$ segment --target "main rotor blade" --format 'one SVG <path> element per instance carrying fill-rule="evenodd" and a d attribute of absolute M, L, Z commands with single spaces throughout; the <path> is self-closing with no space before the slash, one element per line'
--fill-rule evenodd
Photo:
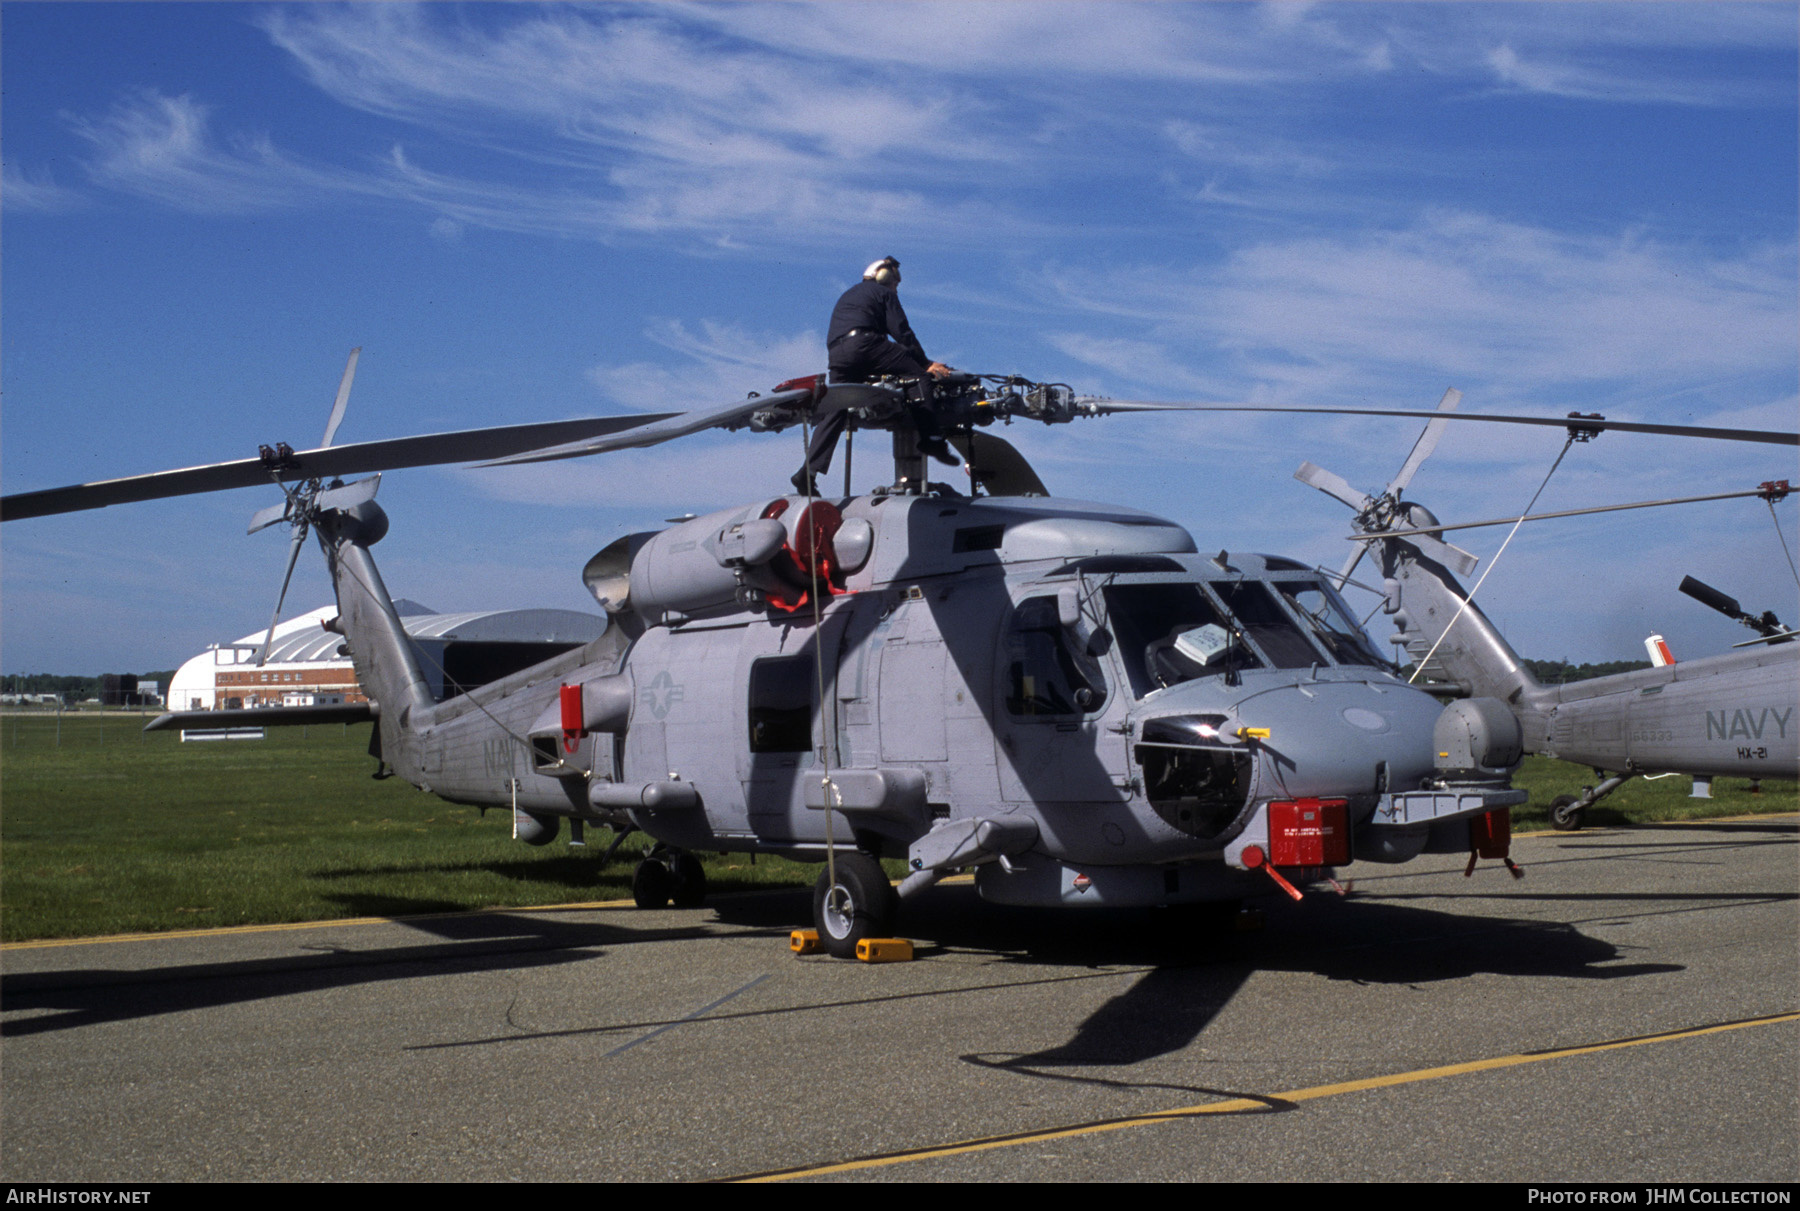
<path fill-rule="evenodd" d="M 1747 616 L 1736 599 L 1691 576 L 1685 576 L 1678 588 L 1680 592 L 1735 620 L 1739 620 Z"/>
<path fill-rule="evenodd" d="M 733 427 L 746 421 L 756 412 L 808 398 L 812 393 L 810 387 L 749 398 L 718 407 L 650 418 L 653 422 L 615 436 L 602 436 L 559 444 L 543 443 L 543 447 L 505 457 L 494 458 L 478 465 L 485 467 L 499 466 L 574 458 L 628 448 L 648 447 L 714 427 Z"/>
<path fill-rule="evenodd" d="M 344 417 L 353 379 L 361 350 L 360 346 L 353 349 L 349 356 L 331 414 L 320 447 L 330 447 L 336 432 Z"/>
<path fill-rule="evenodd" d="M 1419 468 L 1433 451 L 1447 425 L 1448 418 L 1445 414 L 1455 411 L 1462 398 L 1462 393 L 1454 387 L 1447 390 L 1437 407 L 1438 415 L 1428 422 L 1403 466 L 1390 483 L 1387 490 L 1396 497 L 1403 491 Z"/>
<path fill-rule="evenodd" d="M 648 426 L 679 414 L 658 413 L 627 416 L 597 417 L 469 430 L 350 444 L 295 453 L 276 469 L 255 458 L 0 496 L 0 521 L 12 521 L 127 503 L 236 488 L 418 466 L 476 461 Z"/>
<path fill-rule="evenodd" d="M 1441 523 L 1420 529 L 1398 529 L 1383 532 L 1386 536 L 1405 537 L 1442 531 L 1510 525 L 1523 521 L 1534 521 L 1608 512 L 1749 497 L 1762 497 L 1768 495 L 1764 489 L 1742 491 L 1698 496 L 1643 501 L 1527 515 L 1523 518 L 1508 517 L 1465 523 Z"/>
<path fill-rule="evenodd" d="M 1323 415 L 1366 415 L 1530 425 L 1567 429 L 1571 426 L 1594 432 L 1610 430 L 1794 446 L 1800 446 L 1800 433 L 1780 431 L 1687 426 L 1577 418 L 1560 418 L 1474 413 L 1443 413 L 1414 410 L 1335 407 L 1295 407 L 1236 404 L 1213 405 L 1087 398 L 1077 401 L 1083 411 L 1089 414 L 1170 411 L 1291 413 Z"/>
<path fill-rule="evenodd" d="M 977 482 L 993 496 L 1050 496 L 1048 490 L 1028 461 L 1011 443 L 1000 437 L 976 430 L 949 436 L 948 441 L 964 458 Z"/>

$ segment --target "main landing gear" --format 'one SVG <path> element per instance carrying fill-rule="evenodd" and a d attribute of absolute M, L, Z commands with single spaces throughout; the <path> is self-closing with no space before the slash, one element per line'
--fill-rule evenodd
<path fill-rule="evenodd" d="M 878 862 L 859 851 L 839 853 L 818 877 L 813 896 L 813 916 L 820 942 L 831 956 L 842 958 L 855 957 L 858 941 L 891 936 L 897 909 L 897 895 Z"/>
<path fill-rule="evenodd" d="M 701 905 L 706 897 L 707 883 L 704 868 L 693 855 L 659 846 L 641 861 L 634 872 L 632 883 L 633 898 L 637 907 L 647 909 L 662 908 L 672 903 L 676 908 L 693 908 Z"/>

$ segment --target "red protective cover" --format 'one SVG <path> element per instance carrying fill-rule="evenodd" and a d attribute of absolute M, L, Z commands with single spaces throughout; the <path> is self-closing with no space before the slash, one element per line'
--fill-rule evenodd
<path fill-rule="evenodd" d="M 1470 818 L 1470 838 L 1471 848 L 1481 859 L 1503 859 L 1509 856 L 1510 842 L 1510 812 L 1506 809 L 1499 809 Z"/>
<path fill-rule="evenodd" d="M 1345 865 L 1350 861 L 1349 836 L 1346 801 L 1308 799 L 1270 802 L 1268 813 L 1269 825 L 1270 863 L 1276 867 Z"/>

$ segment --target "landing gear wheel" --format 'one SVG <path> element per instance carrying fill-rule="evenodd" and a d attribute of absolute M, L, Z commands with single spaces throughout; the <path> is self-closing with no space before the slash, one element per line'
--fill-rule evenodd
<path fill-rule="evenodd" d="M 674 880 L 668 868 L 659 860 L 647 858 L 638 863 L 632 882 L 632 893 L 635 904 L 642 909 L 661 909 L 669 903 L 674 887 Z"/>
<path fill-rule="evenodd" d="M 1553 828 L 1558 831 L 1576 831 L 1582 827 L 1585 815 L 1585 807 L 1579 805 L 1579 801 L 1575 796 L 1562 795 L 1555 798 L 1549 806 L 1549 817 Z"/>
<path fill-rule="evenodd" d="M 835 860 L 836 881 L 831 881 L 831 867 L 821 873 L 814 888 L 813 917 L 821 941 L 829 954 L 840 958 L 854 957 L 857 942 L 865 938 L 890 936 L 898 902 L 896 895 L 878 862 L 859 852 L 839 854 Z"/>
<path fill-rule="evenodd" d="M 683 853 L 673 857 L 671 861 L 672 886 L 669 893 L 676 908 L 697 908 L 704 902 L 707 891 L 707 881 L 704 869 L 700 861 L 690 854 Z"/>

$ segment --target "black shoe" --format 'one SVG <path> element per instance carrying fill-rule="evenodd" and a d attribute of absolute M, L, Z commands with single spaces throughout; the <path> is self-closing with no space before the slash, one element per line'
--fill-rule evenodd
<path fill-rule="evenodd" d="M 797 494 L 805 496 L 816 496 L 817 492 L 812 478 L 805 469 L 792 476 L 790 481 Z"/>

